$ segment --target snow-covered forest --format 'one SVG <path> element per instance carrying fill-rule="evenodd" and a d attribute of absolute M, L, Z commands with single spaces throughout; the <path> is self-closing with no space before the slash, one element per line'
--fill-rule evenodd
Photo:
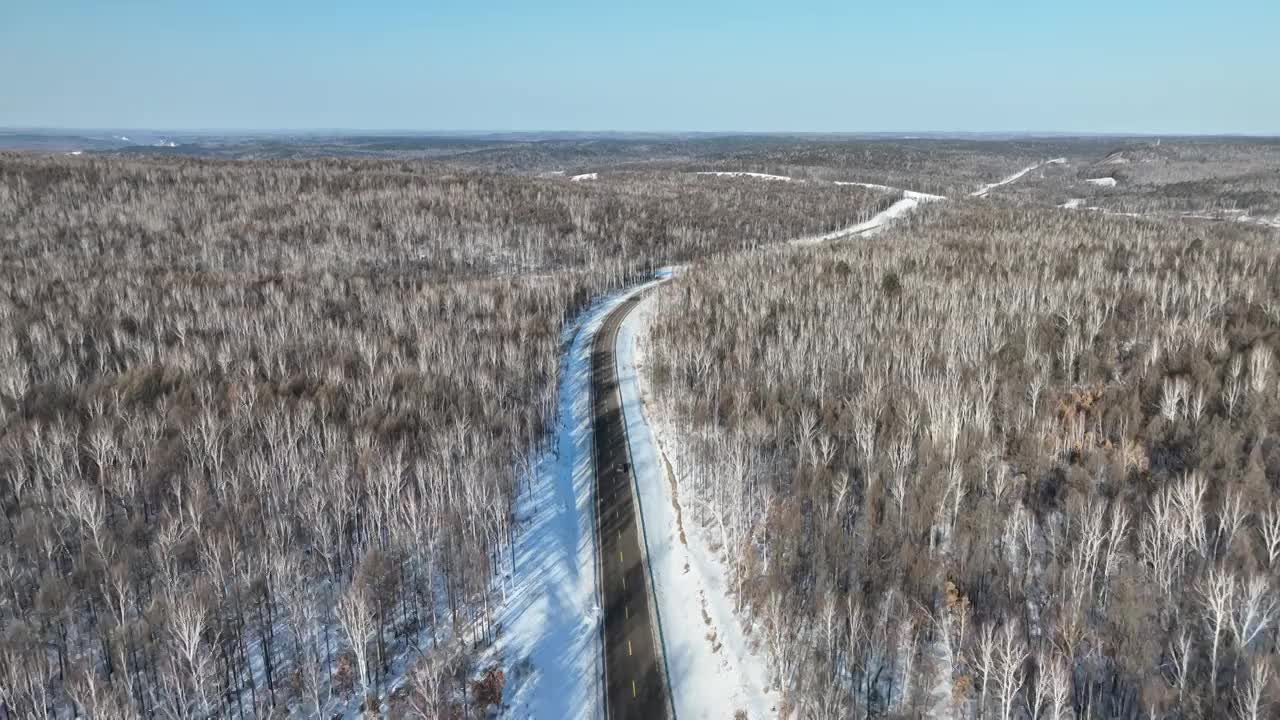
<path fill-rule="evenodd" d="M 497 631 L 491 619 L 513 540 L 513 492 L 546 447 L 565 324 L 594 296 L 666 260 L 722 252 L 865 219 L 881 195 L 860 189 L 807 186 L 776 188 L 635 176 L 590 183 L 502 176 L 412 163 L 351 161 L 241 162 L 0 156 L 0 673 L 0 717 L 248 717 L 329 715 L 391 705 L 398 714 L 427 718 L 487 703 L 485 668 L 474 665 Z"/>
<path fill-rule="evenodd" d="M 1275 708 L 1280 657 L 1280 257 L 1273 233 L 1229 223 L 1166 223 L 1058 210 L 974 203 L 931 207 L 875 238 L 814 251 L 758 253 L 691 269 L 659 292 L 654 316 L 651 377 L 662 409 L 676 418 L 683 487 L 703 524 L 722 537 L 738 604 L 755 623 L 774 678 L 799 717 L 1132 718 L 1264 718 Z"/>
<path fill-rule="evenodd" d="M 1280 706 L 1280 300 L 1270 151 L 1193 143 L 1112 151 L 1098 141 L 896 143 L 686 140 L 663 147 L 620 143 L 614 163 L 592 143 L 535 143 L 467 157 L 280 160 L 0 153 L 0 718 L 474 717 L 597 703 L 598 677 L 547 678 L 563 668 L 597 667 L 596 659 L 546 657 L 594 644 L 591 532 L 589 332 L 626 293 L 647 298 L 621 332 L 620 369 L 637 455 L 657 573 L 655 597 L 677 637 L 676 705 L 751 717 L 1260 720 Z M 576 572 L 571 614 L 551 586 Z M 677 264 L 674 278 L 640 289 L 639 280 Z M 869 221 L 875 231 L 830 243 Z"/>

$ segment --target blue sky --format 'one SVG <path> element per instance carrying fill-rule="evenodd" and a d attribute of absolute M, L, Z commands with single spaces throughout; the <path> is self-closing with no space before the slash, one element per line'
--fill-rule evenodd
<path fill-rule="evenodd" d="M 1280 134 L 1280 3 L 1275 0 L 1122 0 L 921 2 L 650 0 L 623 5 L 611 0 L 371 0 L 360 2 L 241 0 L 0 0 L 0 127 L 247 129 L 858 131 L 874 130 L 1155 132 Z"/>

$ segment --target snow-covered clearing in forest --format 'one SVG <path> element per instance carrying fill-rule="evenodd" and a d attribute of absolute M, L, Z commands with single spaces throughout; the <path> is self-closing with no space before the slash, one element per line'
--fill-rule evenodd
<path fill-rule="evenodd" d="M 1045 166 L 1053 164 L 1066 164 L 1066 158 L 1056 158 L 1028 166 L 1009 176 L 999 181 L 985 185 L 970 194 L 973 197 L 985 197 L 992 189 L 1013 183 L 1028 173 Z"/>
<path fill-rule="evenodd" d="M 702 171 L 694 173 L 698 175 L 725 177 L 746 177 L 777 181 L 791 182 L 793 178 L 786 176 L 754 172 L 736 171 Z"/>
<path fill-rule="evenodd" d="M 631 312 L 620 329 L 616 350 L 619 383 L 636 480 L 639 505 L 676 714 L 682 720 L 731 717 L 740 709 L 754 720 L 777 716 L 778 695 L 769 689 L 767 664 L 762 654 L 757 652 L 734 611 L 726 568 L 712 548 L 720 546 L 712 531 L 697 524 L 679 490 L 680 467 L 677 453 L 664 451 L 678 447 L 678 435 L 655 411 L 644 374 L 650 320 L 657 301 L 651 293 Z"/>
<path fill-rule="evenodd" d="M 1086 179 L 1085 182 L 1092 185 L 1102 187 L 1115 187 L 1117 183 L 1116 179 L 1112 177 L 1103 177 L 1097 178 Z"/>
<path fill-rule="evenodd" d="M 1085 200 L 1082 198 L 1073 198 L 1058 206 L 1059 207 L 1065 209 L 1079 209 Z"/>
<path fill-rule="evenodd" d="M 501 630 L 494 648 L 507 674 L 506 702 L 514 719 L 602 718 L 602 650 L 596 562 L 590 385 L 592 340 L 605 315 L 623 300 L 654 285 L 650 283 L 605 296 L 565 328 L 563 339 L 569 348 L 561 360 L 557 392 L 557 422 L 554 443 L 538 462 L 529 487 L 520 489 L 516 504 L 515 570 L 498 616 Z"/>
<path fill-rule="evenodd" d="M 579 181 L 594 180 L 598 179 L 598 173 L 593 172 L 591 173 L 586 173 L 573 176 L 569 180 L 577 182 Z"/>

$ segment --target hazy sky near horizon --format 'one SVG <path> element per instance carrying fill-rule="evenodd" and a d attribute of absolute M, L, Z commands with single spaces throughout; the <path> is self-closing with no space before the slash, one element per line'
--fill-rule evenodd
<path fill-rule="evenodd" d="M 720 0 L 653 0 L 628 4 L 587 0 L 367 0 L 227 0 L 197 3 L 166 0 L 0 0 L 0 127 L 217 129 L 615 130 L 768 131 L 1041 131 L 1280 134 L 1280 51 L 1276 44 L 1280 5 L 1276 0 L 1080 0 L 1046 4 L 1036 0 L 891 2 Z"/>

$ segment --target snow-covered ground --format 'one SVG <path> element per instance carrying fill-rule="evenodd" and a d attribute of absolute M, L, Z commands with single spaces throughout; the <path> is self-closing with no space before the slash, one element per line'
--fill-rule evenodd
<path fill-rule="evenodd" d="M 1273 228 L 1280 228 L 1280 216 L 1272 217 L 1249 215 L 1247 210 L 1221 210 L 1216 212 L 1185 213 L 1181 216 L 1187 218 L 1231 222 L 1235 222 L 1258 225 Z"/>
<path fill-rule="evenodd" d="M 571 177 L 570 180 L 576 182 L 581 181 L 594 180 L 598 179 L 598 173 L 593 172 L 591 173 L 587 173 L 576 175 Z"/>
<path fill-rule="evenodd" d="M 694 173 L 698 175 L 726 177 L 746 177 L 769 180 L 791 182 L 793 178 L 786 176 L 754 172 L 736 171 L 703 171 Z"/>
<path fill-rule="evenodd" d="M 1111 216 L 1158 220 L 1168 220 L 1178 218 L 1204 220 L 1222 222 L 1236 222 L 1257 225 L 1269 228 L 1280 229 L 1280 217 L 1251 216 L 1245 211 L 1191 212 L 1185 212 L 1180 215 L 1173 215 L 1166 213 L 1151 212 L 1145 213 L 1118 211 L 1095 206 L 1083 206 L 1084 199 L 1073 199 L 1057 207 L 1065 209 L 1092 211 Z"/>
<path fill-rule="evenodd" d="M 517 497 L 515 567 L 499 617 L 501 632 L 494 649 L 508 673 L 507 701 L 511 718 L 602 718 L 602 657 L 594 523 L 590 393 L 592 340 L 606 314 L 630 296 L 647 291 L 670 275 L 668 270 L 658 280 L 603 297 L 565 330 L 566 355 L 562 358 L 554 448 L 538 461 L 532 483 Z M 679 436 L 650 400 L 644 376 L 648 324 L 657 304 L 652 293 L 622 323 L 617 348 L 619 380 L 636 481 L 636 490 L 673 701 L 679 718 L 724 718 L 742 709 L 752 718 L 776 717 L 779 697 L 769 683 L 768 665 L 733 610 L 726 568 L 712 548 L 718 545 L 705 529 L 691 521 L 685 524 L 679 489 L 679 455 L 663 450 L 679 447 Z M 848 236 L 873 234 L 925 203 L 946 200 L 941 196 L 867 183 L 839 182 L 903 194 L 901 199 L 863 223 L 826 234 L 794 240 L 792 244 L 813 244 Z M 784 176 L 738 172 L 706 172 L 698 174 L 790 181 Z M 1025 169 L 979 192 L 1007 184 L 1045 164 L 1066 162 L 1058 158 Z"/>
<path fill-rule="evenodd" d="M 859 235 L 863 236 L 876 234 L 892 222 L 906 215 L 924 203 L 947 199 L 943 196 L 896 188 L 879 184 L 845 181 L 834 181 L 833 184 L 840 186 L 856 186 L 894 193 L 902 193 L 903 197 L 884 210 L 878 213 L 867 221 L 819 235 L 801 237 L 790 241 L 791 245 L 814 245 L 845 237 Z M 695 174 L 702 175 L 739 177 L 744 176 L 779 181 L 792 182 L 793 178 L 786 176 L 744 172 L 720 172 L 702 171 Z"/>
<path fill-rule="evenodd" d="M 987 184 L 970 194 L 973 197 L 985 197 L 992 189 L 1013 183 L 1028 173 L 1045 166 L 1053 164 L 1066 164 L 1066 158 L 1056 158 L 1028 166 L 1009 176 L 997 182 Z"/>
<path fill-rule="evenodd" d="M 627 316 L 619 332 L 616 353 L 624 416 L 632 455 L 638 500 L 676 714 L 681 720 L 731 718 L 739 709 L 755 720 L 777 716 L 777 693 L 769 690 L 767 665 L 762 655 L 756 652 L 733 609 L 726 569 L 711 547 L 715 544 L 708 531 L 684 517 L 693 517 L 681 504 L 678 466 L 670 468 L 672 457 L 662 451 L 679 441 L 669 425 L 656 416 L 644 376 L 649 323 L 655 309 L 656 295 L 651 293 Z"/>
<path fill-rule="evenodd" d="M 1157 214 L 1148 214 L 1110 210 L 1102 207 L 1094 206 L 1075 205 L 1072 209 L 1078 209 L 1100 213 L 1106 215 L 1121 217 L 1159 219 L 1161 216 Z"/>
<path fill-rule="evenodd" d="M 650 283 L 603 297 L 564 331 L 569 348 L 561 363 L 558 391 L 558 418 L 553 447 L 538 462 L 531 485 L 517 497 L 515 569 L 499 619 L 501 632 L 494 649 L 507 672 L 506 702 L 514 719 L 602 718 L 602 650 L 596 562 L 590 386 L 592 340 L 604 317 L 621 301 L 654 285 Z"/>
<path fill-rule="evenodd" d="M 493 650 L 508 673 L 506 705 L 512 718 L 602 718 L 602 655 L 594 525 L 589 382 L 592 339 L 608 312 L 629 297 L 665 280 L 674 270 L 667 269 L 653 282 L 603 297 L 564 331 L 569 348 L 562 360 L 558 391 L 558 417 L 553 449 L 538 461 L 532 483 L 517 497 L 515 566 L 498 619 L 501 630 Z M 645 389 L 637 369 L 637 341 L 645 335 L 654 302 L 649 297 L 628 317 L 618 336 L 619 377 L 636 474 L 641 521 L 654 580 L 655 600 L 676 710 L 680 718 L 721 718 L 741 708 L 752 718 L 776 717 L 776 697 L 768 688 L 767 663 L 753 649 L 733 611 L 724 568 L 700 529 L 687 527 L 680 542 L 680 523 L 669 480 L 640 398 Z M 876 231 L 923 203 L 944 198 L 907 191 L 902 199 L 864 223 L 806 241 L 813 242 Z M 757 173 L 705 173 L 787 180 Z"/>
<path fill-rule="evenodd" d="M 944 196 L 932 194 L 909 190 L 902 190 L 888 186 L 879 184 L 859 182 L 841 181 L 835 181 L 834 184 L 840 186 L 856 186 L 888 192 L 901 192 L 905 198 L 924 201 L 945 200 Z"/>
<path fill-rule="evenodd" d="M 1092 185 L 1102 187 L 1115 187 L 1117 183 L 1116 179 L 1112 177 L 1103 177 L 1097 178 L 1086 179 L 1085 182 Z"/>
<path fill-rule="evenodd" d="M 908 214 L 924 203 L 947 199 L 941 196 L 931 195 L 904 190 L 904 197 L 866 221 L 856 225 L 819 235 L 802 237 L 789 241 L 794 245 L 814 245 L 849 236 L 868 236 L 876 234 L 893 222 Z"/>

